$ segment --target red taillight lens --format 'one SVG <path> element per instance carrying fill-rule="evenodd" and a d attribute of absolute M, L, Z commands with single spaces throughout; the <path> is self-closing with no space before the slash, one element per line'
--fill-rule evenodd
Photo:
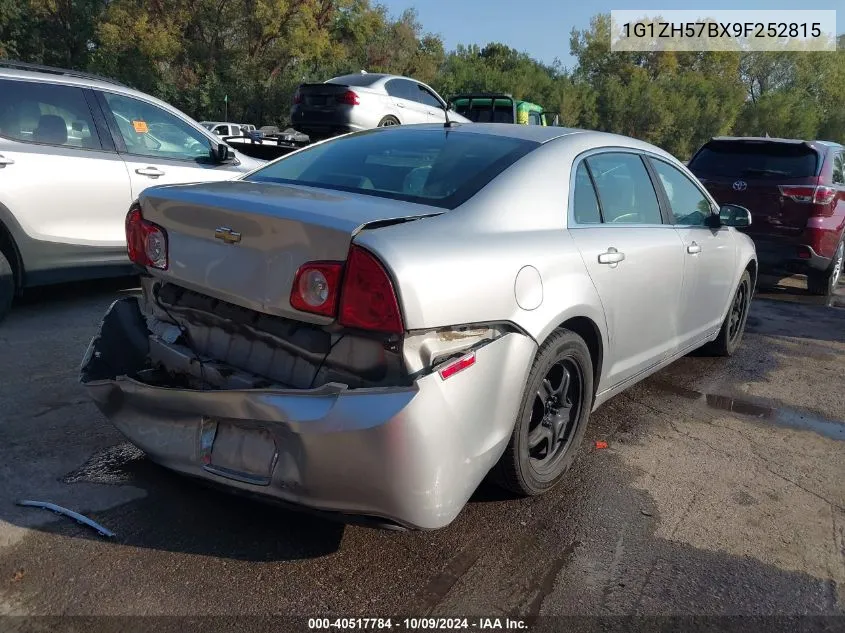
<path fill-rule="evenodd" d="M 152 267 L 164 270 L 168 269 L 168 245 L 166 231 L 161 227 L 151 222 L 144 220 L 140 207 L 136 205 L 131 207 L 126 219 L 126 229 L 127 249 L 130 260 L 135 264 Z"/>
<path fill-rule="evenodd" d="M 296 273 L 291 291 L 290 302 L 292 307 L 298 310 L 326 316 L 335 316 L 341 276 L 343 264 L 335 262 L 310 262 L 300 267 Z"/>
<path fill-rule="evenodd" d="M 359 105 L 360 101 L 358 96 L 353 90 L 348 90 L 344 93 L 336 96 L 336 102 L 347 105 Z"/>
<path fill-rule="evenodd" d="M 302 101 L 302 94 L 298 91 L 294 94 L 293 99 L 293 103 L 296 104 L 300 104 Z"/>
<path fill-rule="evenodd" d="M 823 186 L 817 186 L 815 192 L 813 199 L 813 203 L 816 204 L 826 205 L 831 203 L 835 197 L 837 192 L 833 187 Z"/>
<path fill-rule="evenodd" d="M 396 294 L 391 281 L 385 269 L 377 259 L 367 251 L 357 246 L 352 246 L 349 254 L 340 305 L 339 323 L 343 326 L 387 333 L 400 333 L 404 330 Z"/>
<path fill-rule="evenodd" d="M 781 185 L 779 187 L 782 196 L 788 197 L 797 202 L 808 203 L 812 202 L 815 191 L 815 186 L 803 186 Z"/>
<path fill-rule="evenodd" d="M 327 316 L 338 316 L 338 321 L 343 327 L 398 334 L 404 331 L 398 300 L 391 281 L 384 267 L 372 254 L 360 247 L 352 246 L 346 263 L 336 262 L 310 262 L 301 266 L 295 275 L 290 297 L 291 306 L 300 311 Z"/>
<path fill-rule="evenodd" d="M 790 198 L 796 202 L 805 203 L 820 204 L 825 205 L 831 203 L 836 195 L 836 189 L 827 186 L 787 185 L 780 185 L 779 188 L 782 196 Z"/>

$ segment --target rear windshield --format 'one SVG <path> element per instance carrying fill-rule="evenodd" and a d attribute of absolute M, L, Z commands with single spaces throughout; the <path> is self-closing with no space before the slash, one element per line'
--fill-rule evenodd
<path fill-rule="evenodd" d="M 700 152 L 696 154 L 688 167 L 697 174 L 703 175 L 733 177 L 743 176 L 757 178 L 804 178 L 818 175 L 819 157 L 816 151 L 804 145 L 764 142 L 711 142 L 704 146 Z"/>
<path fill-rule="evenodd" d="M 334 78 L 327 81 L 325 83 L 339 84 L 351 86 L 366 87 L 371 85 L 380 79 L 380 77 L 375 77 L 368 74 L 359 74 L 357 75 L 348 75 Z"/>
<path fill-rule="evenodd" d="M 339 138 L 316 145 L 285 157 L 250 175 L 245 180 L 305 185 L 377 196 L 453 209 L 474 195 L 502 171 L 538 146 L 537 142 L 503 136 L 464 132 L 451 132 L 446 129 L 411 129 L 398 128 L 374 130 Z"/>

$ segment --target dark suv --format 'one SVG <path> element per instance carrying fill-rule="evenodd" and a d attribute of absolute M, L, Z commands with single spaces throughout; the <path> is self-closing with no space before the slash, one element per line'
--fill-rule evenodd
<path fill-rule="evenodd" d="M 750 137 L 716 137 L 705 144 L 691 159 L 689 167 L 720 204 L 735 204 L 745 207 L 751 212 L 752 225 L 742 230 L 754 239 L 761 267 L 806 273 L 808 290 L 816 295 L 829 295 L 834 291 L 842 273 L 845 251 L 845 147 L 832 142 Z"/>

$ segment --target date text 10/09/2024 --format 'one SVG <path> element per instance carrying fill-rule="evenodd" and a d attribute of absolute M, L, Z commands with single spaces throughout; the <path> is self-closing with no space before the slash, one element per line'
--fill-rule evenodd
<path fill-rule="evenodd" d="M 500 617 L 462 618 L 411 617 L 407 618 L 308 618 L 308 629 L 316 631 L 323 630 L 389 630 L 418 631 L 429 630 L 434 631 L 457 630 L 528 630 L 528 624 L 525 620 Z"/>

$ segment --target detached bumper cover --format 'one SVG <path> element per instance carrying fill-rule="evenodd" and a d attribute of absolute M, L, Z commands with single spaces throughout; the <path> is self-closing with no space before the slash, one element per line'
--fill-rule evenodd
<path fill-rule="evenodd" d="M 206 391 L 149 385 L 131 377 L 146 365 L 148 333 L 136 299 L 124 298 L 113 303 L 82 361 L 81 380 L 99 408 L 128 439 L 165 467 L 249 493 L 262 495 L 317 510 L 385 519 L 409 528 L 435 529 L 453 521 L 483 478 L 500 457 L 511 433 L 536 345 L 527 335 L 509 333 L 476 350 L 476 364 L 444 381 L 435 373 L 419 379 L 413 386 L 351 390 L 340 384 L 327 384 L 312 390 L 263 389 Z"/>

